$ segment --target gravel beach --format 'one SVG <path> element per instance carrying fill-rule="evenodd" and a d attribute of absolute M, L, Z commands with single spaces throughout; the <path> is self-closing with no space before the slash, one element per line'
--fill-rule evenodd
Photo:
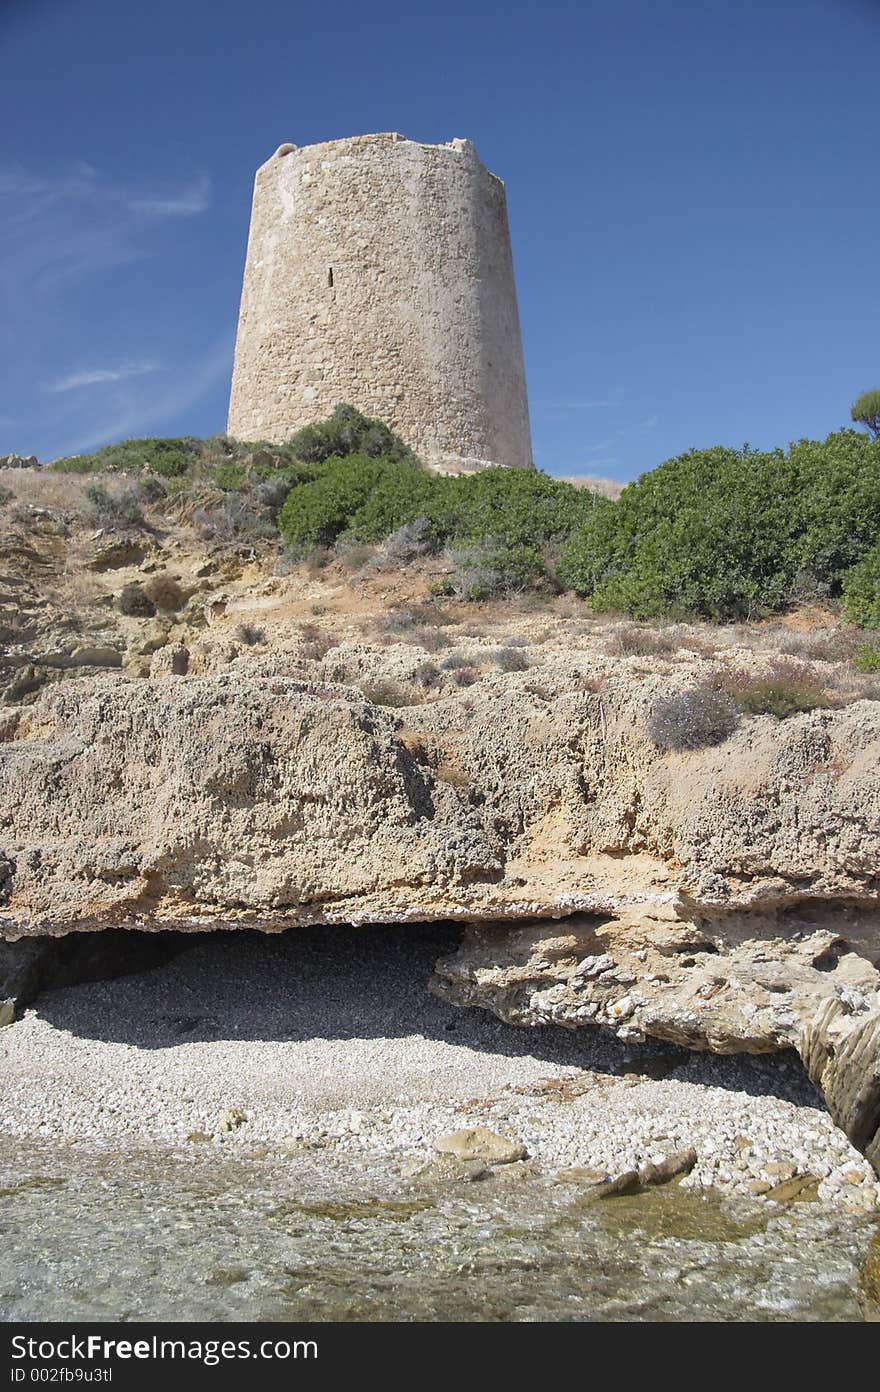
<path fill-rule="evenodd" d="M 615 1174 L 693 1146 L 699 1159 L 684 1184 L 761 1197 L 799 1174 L 816 1177 L 820 1203 L 865 1211 L 880 1206 L 880 1188 L 865 1161 L 834 1126 L 794 1055 L 724 1058 L 650 1045 L 624 1044 L 605 1031 L 517 1030 L 480 1011 L 458 1011 L 429 994 L 432 963 L 456 941 L 453 928 L 302 929 L 277 936 L 235 933 L 206 935 L 168 963 L 136 975 L 45 992 L 21 1020 L 1 1032 L 3 1129 L 7 1136 L 122 1150 L 149 1147 L 206 1158 L 211 1146 L 227 1156 L 322 1153 L 335 1165 L 346 1156 L 379 1157 L 407 1173 L 433 1159 L 436 1139 L 459 1128 L 485 1126 L 525 1145 L 531 1167 L 550 1175 L 575 1167 Z"/>

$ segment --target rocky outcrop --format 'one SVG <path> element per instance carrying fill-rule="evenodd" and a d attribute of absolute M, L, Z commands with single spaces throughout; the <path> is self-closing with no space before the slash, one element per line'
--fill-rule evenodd
<path fill-rule="evenodd" d="M 627 1039 L 655 1038 L 720 1053 L 759 1053 L 794 1047 L 800 1052 L 809 1076 L 818 1085 L 837 1124 L 880 1173 L 880 972 L 831 927 L 817 928 L 807 913 L 790 912 L 771 931 L 745 913 L 709 930 L 671 921 L 652 930 L 619 919 L 579 916 L 560 922 L 540 921 L 512 928 L 469 927 L 459 950 L 438 962 L 432 988 L 451 1003 L 488 1009 L 510 1024 L 531 1026 L 553 1024 L 572 1029 L 601 1024 Z M 825 909 L 824 918 L 843 930 L 859 917 L 852 913 Z"/>
<path fill-rule="evenodd" d="M 799 1045 L 801 1055 L 810 1077 L 819 1087 L 835 1120 L 855 1147 L 862 1151 L 880 1175 L 880 1009 L 853 1011 L 847 996 L 835 993 L 825 998 L 805 1026 Z"/>
<path fill-rule="evenodd" d="M 518 672 L 429 704 L 394 710 L 372 703 L 346 681 L 338 649 L 325 663 L 233 656 L 213 674 L 207 652 L 196 650 L 158 664 L 151 680 L 115 674 L 51 686 L 32 703 L 0 712 L 0 932 L 10 939 L 113 927 L 192 930 L 251 926 L 273 931 L 299 924 L 457 919 L 470 925 L 460 952 L 437 966 L 436 988 L 452 1001 L 487 1008 L 517 1025 L 608 1026 L 625 1038 L 654 1037 L 726 1053 L 798 1047 L 843 1127 L 876 1162 L 878 961 L 880 947 L 880 703 L 868 701 L 790 718 L 749 720 L 722 746 L 683 754 L 660 754 L 646 734 L 647 712 L 669 677 L 616 681 L 599 694 L 571 678 L 538 686 Z"/>
<path fill-rule="evenodd" d="M 16 453 L 12 453 L 4 456 L 0 456 L 0 469 L 33 469 L 39 467 L 39 462 L 36 456 L 22 456 Z"/>
<path fill-rule="evenodd" d="M 723 927 L 743 923 L 749 937 L 776 937 L 795 913 L 798 931 L 841 913 L 847 941 L 867 954 L 880 952 L 880 703 L 864 701 L 779 722 L 767 717 L 747 721 L 725 745 L 684 755 L 658 753 L 645 733 L 645 716 L 661 681 L 622 682 L 600 695 L 582 690 L 538 697 L 515 675 L 500 677 L 490 690 L 396 711 L 371 704 L 356 688 L 323 679 L 319 663 L 286 664 L 304 675 L 271 675 L 273 664 L 239 658 L 217 675 L 173 676 L 173 661 L 152 681 L 115 674 L 52 686 L 36 702 L 0 713 L 0 852 L 5 857 L 0 926 L 6 937 L 122 924 L 194 927 L 457 918 L 474 921 L 562 918 L 577 913 L 618 921 L 631 942 L 659 952 L 671 932 L 679 955 Z"/>

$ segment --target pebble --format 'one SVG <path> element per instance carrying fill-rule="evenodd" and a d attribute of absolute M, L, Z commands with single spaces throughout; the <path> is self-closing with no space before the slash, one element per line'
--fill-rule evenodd
<path fill-rule="evenodd" d="M 205 941 L 159 969 L 107 983 L 93 982 L 52 992 L 52 1017 L 32 1010 L 4 1031 L 4 1130 L 21 1139 L 36 1135 L 98 1147 L 190 1150 L 193 1145 L 222 1144 L 224 1155 L 320 1151 L 399 1157 L 404 1164 L 423 1165 L 433 1159 L 435 1140 L 456 1131 L 483 1128 L 526 1152 L 547 1175 L 583 1170 L 611 1177 L 662 1161 L 692 1145 L 698 1158 L 682 1186 L 762 1195 L 799 1174 L 815 1176 L 822 1205 L 869 1211 L 880 1207 L 880 1183 L 823 1109 L 803 1074 L 782 1057 L 693 1055 L 661 1079 L 640 1071 L 641 1047 L 622 1045 L 603 1031 L 516 1030 L 478 1011 L 453 1013 L 424 989 L 437 945 L 405 954 L 376 947 L 374 962 L 352 952 L 350 937 L 316 932 L 314 963 L 279 969 L 276 940 L 243 940 L 233 954 Z M 236 1037 L 170 1037 L 157 1022 L 178 1015 L 235 1020 Z M 389 1029 L 387 1001 L 394 998 L 394 1029 Z M 450 1017 L 457 1023 L 454 1036 L 444 1029 Z"/>

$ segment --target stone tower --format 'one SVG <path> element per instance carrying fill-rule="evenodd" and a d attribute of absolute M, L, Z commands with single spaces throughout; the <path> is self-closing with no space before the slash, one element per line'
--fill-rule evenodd
<path fill-rule="evenodd" d="M 484 168 L 469 140 L 427 146 L 387 132 L 301 147 L 285 144 L 257 171 L 234 364 L 227 432 L 238 439 L 283 442 L 298 428 L 327 416 L 342 401 L 387 422 L 433 467 L 453 472 L 493 465 L 532 467 L 528 410 L 504 185 Z"/>

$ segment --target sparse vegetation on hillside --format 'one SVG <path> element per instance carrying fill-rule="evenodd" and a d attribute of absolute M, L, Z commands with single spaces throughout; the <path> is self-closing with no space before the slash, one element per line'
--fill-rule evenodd
<path fill-rule="evenodd" d="M 794 714 L 832 706 L 834 702 L 821 675 L 807 664 L 788 657 L 772 659 L 762 671 L 740 670 L 725 671 L 719 679 L 719 687 L 743 714 L 761 715 L 766 714 L 782 719 Z"/>
<path fill-rule="evenodd" d="M 804 603 L 841 603 L 845 619 L 864 627 L 880 627 L 880 442 L 852 429 L 770 452 L 722 448 L 688 451 L 642 476 L 615 500 L 536 471 L 497 468 L 472 475 L 444 476 L 428 470 L 384 424 L 341 405 L 330 419 L 300 431 L 285 445 L 245 444 L 225 438 L 130 441 L 53 464 L 54 472 L 88 474 L 93 517 L 103 525 L 137 525 L 140 504 L 191 523 L 204 538 L 219 543 L 253 542 L 282 535 L 288 564 L 306 559 L 312 568 L 345 557 L 348 570 L 375 564 L 406 565 L 442 552 L 450 565 L 438 591 L 471 602 L 570 587 L 594 608 L 638 619 L 752 620 Z M 95 480 L 98 474 L 121 476 L 114 485 Z"/>

